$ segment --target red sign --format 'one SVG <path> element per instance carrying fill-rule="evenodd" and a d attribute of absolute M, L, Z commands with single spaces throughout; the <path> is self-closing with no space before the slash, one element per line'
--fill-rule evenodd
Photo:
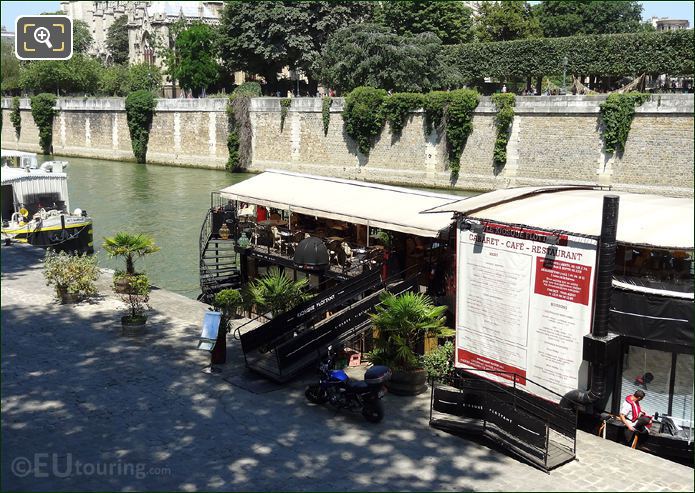
<path fill-rule="evenodd" d="M 458 362 L 473 368 L 483 370 L 490 370 L 496 372 L 504 372 L 502 373 L 491 373 L 488 377 L 497 377 L 506 379 L 511 381 L 515 380 L 514 374 L 516 374 L 516 382 L 522 385 L 526 385 L 526 371 L 501 362 L 496 361 L 470 352 L 460 348 L 458 350 Z"/>
<path fill-rule="evenodd" d="M 555 259 L 552 263 L 552 268 L 544 267 L 544 259 L 541 257 L 536 257 L 536 276 L 534 293 L 538 294 L 585 305 L 589 304 L 591 273 L 592 269 L 590 266 L 562 261 Z"/>

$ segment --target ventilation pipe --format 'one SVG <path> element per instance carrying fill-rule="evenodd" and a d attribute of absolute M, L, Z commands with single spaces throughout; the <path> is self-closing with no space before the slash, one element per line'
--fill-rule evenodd
<path fill-rule="evenodd" d="M 608 395 L 607 384 L 606 367 L 612 365 L 615 361 L 615 354 L 619 348 L 617 338 L 608 332 L 608 320 L 611 300 L 612 284 L 617 246 L 617 234 L 619 203 L 619 195 L 604 195 L 603 208 L 596 287 L 593 330 L 590 336 L 586 336 L 584 340 L 584 359 L 590 361 L 591 388 L 586 391 L 576 389 L 566 393 L 559 405 L 565 408 L 581 408 L 585 411 L 597 404 L 602 408 Z"/>

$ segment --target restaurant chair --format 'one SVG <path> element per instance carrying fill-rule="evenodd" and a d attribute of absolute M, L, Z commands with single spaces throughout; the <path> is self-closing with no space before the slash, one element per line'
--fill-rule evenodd
<path fill-rule="evenodd" d="M 275 225 L 271 227 L 272 239 L 272 247 L 274 248 L 278 247 L 277 248 L 280 253 L 282 253 L 282 247 L 283 243 L 282 234 L 281 236 L 278 229 Z"/>

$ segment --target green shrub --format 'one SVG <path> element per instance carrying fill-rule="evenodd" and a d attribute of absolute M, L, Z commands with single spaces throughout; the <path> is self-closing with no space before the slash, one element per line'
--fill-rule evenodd
<path fill-rule="evenodd" d="M 635 92 L 620 94 L 611 94 L 600 106 L 600 112 L 603 123 L 603 136 L 605 149 L 607 153 L 622 153 L 626 143 L 636 107 L 641 105 L 648 100 L 650 96 L 646 94 Z"/>
<path fill-rule="evenodd" d="M 384 116 L 390 127 L 393 135 L 400 135 L 404 127 L 411 112 L 423 107 L 424 96 L 419 93 L 394 93 L 386 98 L 383 103 L 383 110 Z"/>
<path fill-rule="evenodd" d="M 271 268 L 265 276 L 256 279 L 247 285 L 247 294 L 250 303 L 252 303 L 256 306 L 257 312 L 262 313 L 271 312 L 273 317 L 293 308 L 310 297 L 306 290 L 309 281 L 305 278 L 299 279 L 295 281 L 289 278 L 285 272 L 275 268 Z"/>
<path fill-rule="evenodd" d="M 493 156 L 494 165 L 498 167 L 502 167 L 506 164 L 507 156 L 506 148 L 511 134 L 511 127 L 514 117 L 515 95 L 512 93 L 499 93 L 492 95 L 491 100 L 496 106 L 498 110 L 495 121 L 497 132 Z"/>
<path fill-rule="evenodd" d="M 142 163 L 146 162 L 147 147 L 149 138 L 150 127 L 153 119 L 154 111 L 156 107 L 156 100 L 151 92 L 144 90 L 140 90 L 129 94 L 126 99 L 125 106 L 128 126 L 129 128 L 133 152 L 137 162 Z"/>
<path fill-rule="evenodd" d="M 453 342 L 447 341 L 444 345 L 440 346 L 426 354 L 422 358 L 422 364 L 427 372 L 429 378 L 434 379 L 441 379 L 450 375 L 454 369 L 454 354 L 455 350 Z"/>
<path fill-rule="evenodd" d="M 128 307 L 128 313 L 124 318 L 130 322 L 144 322 L 147 318 L 145 314 L 146 309 L 149 308 L 148 302 L 149 300 L 150 286 L 148 277 L 144 274 L 136 274 L 134 275 L 125 275 L 125 292 L 120 295 L 122 300 Z"/>
<path fill-rule="evenodd" d="M 243 83 L 234 89 L 233 94 L 239 96 L 260 97 L 262 94 L 260 83 L 253 81 Z"/>
<path fill-rule="evenodd" d="M 241 292 L 235 289 L 225 289 L 215 294 L 213 301 L 213 307 L 222 313 L 222 318 L 220 326 L 229 332 L 230 328 L 229 322 L 236 316 L 240 308 L 244 307 L 244 301 Z"/>
<path fill-rule="evenodd" d="M 249 115 L 250 97 L 261 97 L 261 88 L 259 83 L 255 82 L 246 82 L 235 88 L 229 97 L 226 110 L 227 116 L 228 136 L 227 140 L 228 156 L 226 167 L 227 171 L 236 172 L 242 170 L 249 164 L 250 160 L 251 138 L 251 127 Z"/>
<path fill-rule="evenodd" d="M 367 156 L 373 144 L 374 139 L 379 135 L 384 125 L 385 118 L 382 109 L 382 105 L 388 93 L 384 90 L 365 86 L 356 88 L 345 97 L 345 106 L 343 112 L 343 118 L 347 134 L 356 141 L 359 151 Z"/>
<path fill-rule="evenodd" d="M 281 123 L 280 127 L 282 132 L 284 128 L 284 124 L 292 101 L 290 98 L 284 98 L 280 100 L 281 112 Z"/>
<path fill-rule="evenodd" d="M 18 140 L 21 132 L 21 123 L 20 102 L 20 98 L 16 95 L 12 100 L 12 108 L 10 114 L 10 120 L 15 130 L 16 136 Z"/>
<path fill-rule="evenodd" d="M 463 150 L 472 131 L 473 127 L 472 123 L 473 113 L 479 102 L 479 97 L 476 91 L 466 89 L 450 91 L 449 102 L 446 113 L 446 133 L 448 149 L 450 168 L 452 175 L 457 176 L 460 169 L 460 161 Z"/>
<path fill-rule="evenodd" d="M 334 100 L 330 97 L 327 96 L 322 98 L 322 120 L 324 136 L 327 136 L 328 131 L 330 122 L 330 109 Z"/>
<path fill-rule="evenodd" d="M 55 114 L 54 108 L 56 103 L 56 96 L 48 93 L 41 93 L 31 98 L 31 112 L 35 123 L 39 131 L 39 141 L 43 154 L 47 155 L 52 153 L 52 147 L 53 122 Z"/>
<path fill-rule="evenodd" d="M 71 255 L 65 252 L 57 253 L 49 249 L 45 254 L 43 275 L 48 286 L 54 286 L 57 296 L 60 297 L 67 292 L 80 298 L 95 295 L 97 291 L 95 282 L 99 276 L 96 257 L 85 254 L 79 255 Z"/>

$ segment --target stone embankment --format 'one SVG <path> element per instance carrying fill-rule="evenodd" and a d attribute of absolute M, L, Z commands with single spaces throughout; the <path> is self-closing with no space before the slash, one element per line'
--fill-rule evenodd
<path fill-rule="evenodd" d="M 496 134 L 495 119 L 496 108 L 488 98 L 482 98 L 473 118 L 473 131 L 462 154 L 460 173 L 453 187 L 482 191 L 515 186 L 564 184 L 599 185 L 619 190 L 693 197 L 693 173 L 693 95 L 662 94 L 637 108 L 624 153 L 620 156 L 605 155 L 598 107 L 606 96 L 565 96 L 517 97 L 511 136 L 507 148 L 507 164 L 499 171 L 493 165 L 493 151 Z M 333 98 L 327 135 L 323 130 L 321 98 L 294 98 L 282 129 L 280 98 L 254 98 L 250 107 L 250 118 L 253 131 L 250 172 L 276 168 L 341 177 L 417 186 L 452 187 L 445 141 L 437 132 L 425 136 L 423 112 L 413 112 L 399 137 L 393 136 L 387 125 L 368 156 L 362 155 L 345 131 L 341 115 L 343 99 Z M 224 168 L 227 158 L 227 120 L 224 99 L 160 99 L 152 126 L 147 158 L 149 162 L 186 166 Z M 60 98 L 54 126 L 53 144 L 55 154 L 123 160 L 133 159 L 123 99 Z M 22 129 L 18 139 L 9 119 L 11 99 L 3 99 L 2 146 L 34 151 L 38 150 L 38 131 L 31 117 L 28 99 L 21 100 Z"/>
<path fill-rule="evenodd" d="M 386 395 L 384 421 L 377 425 L 367 423 L 360 417 L 305 403 L 303 387 L 313 374 L 284 387 L 257 384 L 257 378 L 246 374 L 238 341 L 229 336 L 227 366 L 222 374 L 212 375 L 201 371 L 210 358 L 195 347 L 206 305 L 163 290 L 153 290 L 148 333 L 138 339 L 120 336 L 119 318 L 123 306 L 109 289 L 107 277 L 100 282 L 101 297 L 74 305 L 59 305 L 42 278 L 41 251 L 22 245 L 12 245 L 1 249 L 2 359 L 1 401 L 2 413 L 2 456 L 0 488 L 4 491 L 279 491 L 692 491 L 693 469 L 578 431 L 577 460 L 546 474 L 486 444 L 429 428 L 429 394 L 414 398 Z"/>

